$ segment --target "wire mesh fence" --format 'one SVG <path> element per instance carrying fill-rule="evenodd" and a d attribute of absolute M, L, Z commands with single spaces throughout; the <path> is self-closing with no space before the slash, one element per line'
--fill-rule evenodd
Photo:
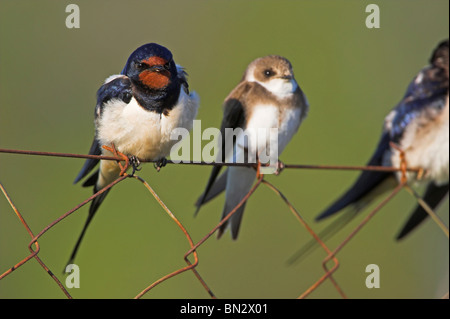
<path fill-rule="evenodd" d="M 347 298 L 345 292 L 345 283 L 338 283 L 333 276 L 340 267 L 338 255 L 363 227 L 389 202 L 403 189 L 407 190 L 412 195 L 412 199 L 418 202 L 427 212 L 448 238 L 448 227 L 408 184 L 406 177 L 406 172 L 415 172 L 419 178 L 423 173 L 421 168 L 406 167 L 406 161 L 403 159 L 401 167 L 355 166 L 310 165 L 292 164 L 285 164 L 283 173 L 295 169 L 320 170 L 342 170 L 355 171 L 366 170 L 392 172 L 401 172 L 402 176 L 401 180 L 395 189 L 382 199 L 346 237 L 340 244 L 333 248 L 327 246 L 302 215 L 282 192 L 272 183 L 266 180 L 264 175 L 259 173 L 259 165 L 247 164 L 221 163 L 222 164 L 199 162 L 200 163 L 187 162 L 175 163 L 169 160 L 167 164 L 208 166 L 213 165 L 234 166 L 253 166 L 257 171 L 257 179 L 251 190 L 233 210 L 198 241 L 194 242 L 189 232 L 165 203 L 161 199 L 147 181 L 135 174 L 131 175 L 126 173 L 107 186 L 58 217 L 37 233 L 30 228 L 22 214 L 16 206 L 13 198 L 8 194 L 6 185 L 0 183 L 0 188 L 12 211 L 17 217 L 31 238 L 28 247 L 29 254 L 21 260 L 10 260 L 11 267 L 3 271 L 0 277 L 0 283 L 5 277 L 15 275 L 19 276 L 20 268 L 34 259 L 50 277 L 61 291 L 67 298 L 73 298 L 55 271 L 51 271 L 39 254 L 42 248 L 39 244 L 40 239 L 48 232 L 52 231 L 63 220 L 75 213 L 82 207 L 117 184 L 132 179 L 139 181 L 169 216 L 183 234 L 190 247 L 184 254 L 183 258 L 186 266 L 171 272 L 150 283 L 142 283 L 146 287 L 141 291 L 136 293 L 135 298 L 140 298 L 148 294 L 157 286 L 185 272 L 191 272 L 210 298 L 216 298 L 213 285 L 208 284 L 197 268 L 200 259 L 198 253 L 202 247 L 221 226 L 262 186 L 267 188 L 274 192 L 287 207 L 302 227 L 299 231 L 306 232 L 327 255 L 317 267 L 323 267 L 323 274 L 314 280 L 313 284 L 307 287 L 298 287 L 298 298 L 306 298 L 313 292 L 319 289 L 325 281 L 329 281 L 340 297 Z M 91 155 L 30 151 L 7 149 L 0 149 L 0 153 L 43 156 L 82 158 L 95 158 L 105 160 L 120 161 L 124 158 Z M 442 297 L 448 298 L 448 293 Z M 5 211 L 1 214 L 9 213 Z"/>

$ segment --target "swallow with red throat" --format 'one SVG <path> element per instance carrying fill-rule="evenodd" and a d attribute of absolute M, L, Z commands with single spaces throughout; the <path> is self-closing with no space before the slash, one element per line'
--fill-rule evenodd
<path fill-rule="evenodd" d="M 89 154 L 111 156 L 124 155 L 132 160 L 134 170 L 140 159 L 156 161 L 163 165 L 166 157 L 170 154 L 171 147 L 179 141 L 170 139 L 171 132 L 177 128 L 191 129 L 198 110 L 199 100 L 195 92 L 190 93 L 184 69 L 175 63 L 171 52 L 166 48 L 155 43 L 150 43 L 137 48 L 129 57 L 121 73 L 107 78 L 97 93 L 97 103 L 95 109 L 95 136 Z M 124 173 L 115 161 L 91 159 L 87 160 L 73 183 L 78 182 L 87 176 L 96 166 L 100 162 L 99 168 L 86 179 L 83 186 L 87 187 L 92 186 L 94 194 L 114 181 Z M 87 219 L 70 258 L 69 264 L 74 260 L 80 244 L 90 223 L 100 205 L 104 200 L 110 188 L 92 200 Z"/>

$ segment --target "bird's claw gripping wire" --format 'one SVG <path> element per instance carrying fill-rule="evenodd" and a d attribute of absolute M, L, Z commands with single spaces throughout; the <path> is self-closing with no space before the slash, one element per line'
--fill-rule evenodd
<path fill-rule="evenodd" d="M 165 158 L 161 158 L 163 159 L 159 159 L 156 163 L 155 161 L 154 166 L 158 173 L 160 171 L 162 167 L 166 166 L 167 162 L 167 159 Z"/>
<path fill-rule="evenodd" d="M 407 163 L 406 156 L 404 150 L 401 149 L 399 145 L 395 144 L 394 142 L 390 142 L 390 145 L 391 147 L 399 152 L 400 161 L 400 165 L 401 177 L 400 181 L 402 184 L 406 184 L 407 180 Z M 419 171 L 418 176 L 422 177 L 423 173 L 423 171 Z"/>
<path fill-rule="evenodd" d="M 278 160 L 276 166 L 277 164 L 274 174 L 275 175 L 277 176 L 281 174 L 281 173 L 285 167 L 285 165 L 282 161 Z"/>
<path fill-rule="evenodd" d="M 261 163 L 259 159 L 257 159 L 256 172 L 256 177 L 258 180 L 264 175 L 261 172 Z"/>
<path fill-rule="evenodd" d="M 120 176 L 123 176 L 130 165 L 130 161 L 129 157 L 124 154 L 120 152 L 116 149 L 114 144 L 111 144 L 111 147 L 109 147 L 105 145 L 102 146 L 102 148 L 114 154 L 115 156 L 123 158 L 121 159 L 126 163 L 123 165 L 121 164 L 121 160 L 118 160 L 117 162 L 121 170 L 120 172 Z M 135 169 L 136 168 L 133 168 L 133 174 Z"/>
<path fill-rule="evenodd" d="M 129 162 L 132 167 L 132 172 L 131 176 L 134 176 L 134 173 L 141 170 L 141 168 L 139 167 L 141 163 L 139 159 L 135 156 L 133 155 L 129 157 Z"/>

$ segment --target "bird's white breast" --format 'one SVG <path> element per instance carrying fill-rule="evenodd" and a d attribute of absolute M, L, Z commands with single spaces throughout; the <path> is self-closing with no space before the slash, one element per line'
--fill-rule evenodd
<path fill-rule="evenodd" d="M 299 108 L 292 108 L 283 110 L 282 116 L 279 128 L 278 138 L 278 142 L 279 154 L 281 153 L 297 131 L 304 117 L 303 110 L 305 109 Z"/>
<path fill-rule="evenodd" d="M 118 151 L 128 155 L 134 155 L 141 159 L 160 159 L 169 155 L 171 147 L 178 141 L 170 139 L 170 134 L 174 129 L 179 127 L 191 130 L 198 108 L 198 96 L 194 93 L 188 95 L 181 89 L 179 100 L 176 105 L 170 110 L 168 115 L 161 114 L 146 110 L 140 106 L 134 98 L 127 104 L 117 99 L 112 100 L 103 106 L 103 112 L 97 123 L 97 134 L 101 144 L 110 146 L 113 142 Z"/>
<path fill-rule="evenodd" d="M 425 172 L 425 179 L 435 181 L 437 185 L 448 183 L 449 179 L 449 105 L 447 96 L 447 103 L 445 107 L 437 117 L 432 121 L 425 125 L 420 125 L 418 121 L 408 126 L 404 133 L 404 137 L 400 146 L 402 150 L 404 150 L 408 167 L 424 168 Z M 391 157 L 392 165 L 398 167 L 400 163 L 399 155 L 397 151 L 393 151 Z"/>
<path fill-rule="evenodd" d="M 276 151 L 279 156 L 298 129 L 302 119 L 302 110 L 299 108 L 288 108 L 284 109 L 272 104 L 260 104 L 253 107 L 251 112 L 251 116 L 247 123 L 245 131 L 237 138 L 236 145 L 236 153 L 243 151 L 244 147 L 249 149 L 252 154 L 256 152 L 264 152 L 271 144 L 276 145 L 272 141 L 276 140 L 277 149 L 268 149 L 267 153 Z M 244 138 L 246 135 L 247 139 Z"/>

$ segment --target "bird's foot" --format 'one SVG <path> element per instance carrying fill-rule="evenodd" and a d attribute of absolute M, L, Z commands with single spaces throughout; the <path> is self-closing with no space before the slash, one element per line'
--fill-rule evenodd
<path fill-rule="evenodd" d="M 262 165 L 259 159 L 260 158 L 257 158 L 256 171 L 256 177 L 258 180 L 263 178 L 264 174 L 261 171 L 261 165 Z"/>
<path fill-rule="evenodd" d="M 402 184 L 406 184 L 407 180 L 407 165 L 406 156 L 404 150 L 401 149 L 401 147 L 393 142 L 389 142 L 391 147 L 399 152 L 400 161 L 400 165 L 401 177 L 400 181 Z"/>
<path fill-rule="evenodd" d="M 117 150 L 113 142 L 110 147 L 103 145 L 102 148 L 112 153 L 116 156 L 122 158 L 122 161 L 126 162 L 125 163 L 123 166 L 120 159 L 117 162 L 121 170 L 120 172 L 120 176 L 123 176 L 128 168 L 130 164 L 130 159 L 124 154 L 118 151 Z"/>
<path fill-rule="evenodd" d="M 164 156 L 164 158 L 160 159 L 156 162 L 155 161 L 154 166 L 158 173 L 160 171 L 162 167 L 166 166 L 167 162 L 167 160 Z"/>
<path fill-rule="evenodd" d="M 141 169 L 140 165 L 141 163 L 137 156 L 131 155 L 133 156 L 129 156 L 129 162 L 132 167 L 132 176 L 134 175 L 136 171 L 140 171 Z"/>
<path fill-rule="evenodd" d="M 278 160 L 276 166 L 277 164 L 276 168 L 276 172 L 275 170 L 274 175 L 278 176 L 278 174 L 279 176 L 285 167 L 285 165 L 282 161 Z"/>

